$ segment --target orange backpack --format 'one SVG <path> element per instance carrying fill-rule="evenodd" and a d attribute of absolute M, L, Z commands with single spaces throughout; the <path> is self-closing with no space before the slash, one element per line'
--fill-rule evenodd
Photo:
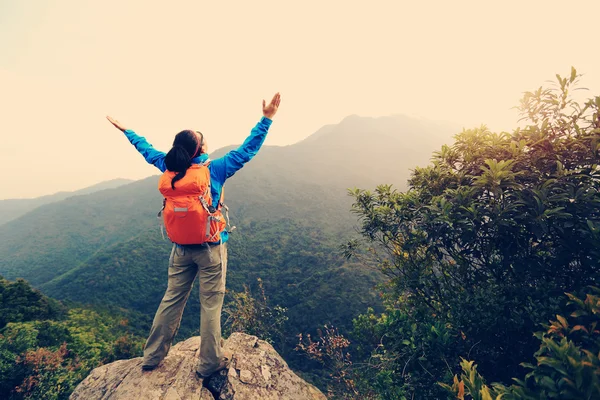
<path fill-rule="evenodd" d="M 172 178 L 178 173 L 167 171 L 159 178 L 158 188 L 164 197 L 163 207 L 158 217 L 162 214 L 164 226 L 170 240 L 174 243 L 182 245 L 195 244 L 202 244 L 210 242 L 220 242 L 221 232 L 226 228 L 226 222 L 221 211 L 220 203 L 215 208 L 212 204 L 212 199 L 210 187 L 210 173 L 207 164 L 193 164 L 186 172 L 185 176 L 176 182 L 174 191 L 171 185 Z"/>

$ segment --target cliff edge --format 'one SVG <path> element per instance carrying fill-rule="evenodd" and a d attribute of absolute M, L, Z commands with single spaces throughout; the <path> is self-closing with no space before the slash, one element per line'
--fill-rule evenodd
<path fill-rule="evenodd" d="M 70 397 L 71 400 L 119 399 L 170 400 L 198 399 L 202 400 L 283 399 L 295 400 L 308 399 L 327 400 L 322 392 L 296 375 L 270 344 L 255 337 L 241 333 L 234 333 L 224 343 L 224 348 L 233 353 L 232 361 L 229 369 L 220 372 L 204 380 L 198 379 L 194 373 L 199 353 L 200 337 L 194 337 L 173 346 L 164 361 L 153 371 L 141 372 L 142 357 L 117 361 L 94 369 L 87 378 L 80 383 Z"/>

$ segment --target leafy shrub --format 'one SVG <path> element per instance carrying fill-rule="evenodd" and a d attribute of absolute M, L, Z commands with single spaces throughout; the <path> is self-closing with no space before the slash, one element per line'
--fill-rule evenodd
<path fill-rule="evenodd" d="M 389 278 L 382 290 L 387 301 L 385 314 L 358 318 L 363 357 L 380 360 L 370 374 L 371 382 L 385 376 L 386 388 L 382 387 L 381 398 L 401 398 L 402 393 L 414 393 L 415 398 L 444 398 L 431 384 L 453 375 L 461 357 L 478 360 L 480 371 L 492 380 L 507 384 L 524 361 L 529 361 L 540 344 L 532 334 L 540 323 L 565 312 L 560 300 L 564 292 L 577 292 L 589 285 L 596 285 L 600 269 L 600 97 L 594 97 L 581 104 L 570 96 L 578 86 L 579 76 L 573 68 L 569 77 L 557 77 L 556 86 L 525 93 L 519 108 L 528 125 L 510 132 L 493 133 L 483 126 L 458 133 L 453 144 L 435 153 L 430 166 L 415 168 L 409 181 L 409 190 L 402 193 L 385 184 L 372 192 L 358 189 L 350 191 L 354 201 L 353 210 L 360 218 L 363 241 L 348 242 L 347 254 L 363 258 L 368 265 L 375 266 Z M 432 327 L 448 337 L 447 342 L 429 335 Z M 414 362 L 413 343 L 420 352 L 418 356 L 432 365 Z M 390 387 L 398 388 L 396 394 L 390 394 Z"/>
<path fill-rule="evenodd" d="M 327 390 L 329 398 L 350 399 L 358 398 L 359 393 L 356 387 L 356 371 L 353 366 L 348 348 L 351 342 L 338 332 L 340 331 L 334 327 L 325 325 L 323 329 L 318 329 L 318 338 L 314 338 L 309 334 L 299 334 L 296 350 L 304 354 L 310 359 L 317 361 L 328 374 Z M 360 398 L 366 399 L 371 397 L 362 392 Z"/>
<path fill-rule="evenodd" d="M 22 280 L 15 282 L 0 280 L 3 306 L 13 305 L 15 309 L 5 315 L 5 325 L 0 331 L 0 398 L 13 400 L 26 399 L 67 399 L 78 383 L 94 368 L 104 363 L 140 355 L 142 350 L 143 339 L 130 332 L 128 322 L 122 315 L 104 310 L 94 310 L 87 308 L 72 308 L 67 311 L 67 307 L 31 288 L 27 282 Z"/>
<path fill-rule="evenodd" d="M 593 287 L 583 300 L 569 293 L 569 304 L 576 309 L 566 318 L 557 314 L 556 320 L 552 321 L 545 332 L 538 332 L 534 335 L 542 342 L 539 349 L 535 354 L 536 364 L 523 363 L 523 366 L 530 370 L 523 380 L 515 379 L 516 383 L 509 387 L 499 384 L 486 385 L 482 376 L 478 373 L 473 361 L 463 360 L 461 364 L 463 372 L 460 379 L 455 375 L 453 386 L 441 384 L 459 399 L 464 399 L 467 395 L 474 400 L 511 399 L 533 400 L 550 399 L 569 399 L 588 400 L 600 398 L 600 289 Z"/>
<path fill-rule="evenodd" d="M 287 321 L 286 308 L 278 306 L 270 306 L 263 287 L 262 280 L 258 278 L 258 284 L 259 294 L 257 298 L 253 296 L 248 286 L 244 285 L 244 292 L 236 292 L 230 291 L 232 299 L 224 309 L 227 319 L 225 323 L 225 331 L 227 335 L 233 332 L 242 332 L 253 335 L 272 344 L 283 344 L 283 325 Z"/>

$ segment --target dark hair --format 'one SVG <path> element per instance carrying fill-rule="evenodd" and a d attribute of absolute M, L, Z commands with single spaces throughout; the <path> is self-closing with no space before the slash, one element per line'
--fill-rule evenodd
<path fill-rule="evenodd" d="M 167 154 L 165 158 L 165 163 L 168 170 L 172 172 L 177 172 L 171 182 L 172 189 L 175 189 L 175 183 L 184 177 L 188 168 L 191 166 L 191 160 L 195 157 L 200 154 L 203 142 L 203 136 L 199 131 L 183 130 L 176 135 L 171 149 Z M 198 133 L 200 136 L 200 141 L 198 138 Z"/>

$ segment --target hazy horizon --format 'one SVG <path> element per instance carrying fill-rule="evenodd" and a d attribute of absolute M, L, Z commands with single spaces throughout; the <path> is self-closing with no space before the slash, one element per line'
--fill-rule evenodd
<path fill-rule="evenodd" d="M 432 132 L 434 137 L 439 139 L 439 133 L 440 126 L 443 131 L 458 132 L 461 128 L 457 125 L 447 121 L 436 121 L 413 116 L 408 116 L 400 114 L 392 114 L 387 116 L 371 117 L 352 114 L 335 123 L 326 125 L 322 127 L 340 125 L 346 120 L 356 116 L 362 120 L 375 120 L 379 121 L 399 118 L 397 119 L 404 121 L 408 118 L 418 122 L 421 122 L 432 127 L 438 127 Z M 0 200 L 8 200 L 37 199 L 42 197 L 55 195 L 61 193 L 67 193 L 76 192 L 114 181 L 127 180 L 124 184 L 130 183 L 148 178 L 152 176 L 157 176 L 161 173 L 154 167 L 150 166 L 146 175 L 135 178 L 126 178 L 119 176 L 112 177 L 98 181 L 84 184 L 79 187 L 67 190 L 59 190 L 28 197 L 12 197 L 0 198 Z M 270 144 L 263 145 L 263 147 L 276 148 L 281 148 L 300 144 L 306 139 L 313 136 L 318 138 L 321 131 L 320 127 L 317 131 L 310 133 L 296 142 L 284 145 Z M 211 154 L 218 153 L 223 149 L 231 146 L 230 144 L 216 149 L 211 149 Z M 383 127 L 377 124 L 372 124 L 378 130 Z M 444 141 L 440 139 L 440 146 Z M 143 162 L 142 165 L 149 166 Z"/>
<path fill-rule="evenodd" d="M 563 2 L 535 1 L 524 3 L 511 1 L 490 5 L 475 1 L 418 4 L 381 0 L 368 4 L 336 1 L 293 4 L 271 1 L 254 4 L 236 2 L 223 4 L 188 1 L 167 6 L 163 3 L 105 1 L 101 3 L 67 0 L 59 2 L 0 2 L 0 83 L 2 94 L 0 165 L 5 171 L 0 199 L 36 197 L 61 191 L 71 191 L 116 178 L 140 179 L 159 172 L 145 163 L 124 137 L 103 118 L 109 114 L 144 136 L 159 149 L 168 150 L 175 132 L 189 127 L 203 131 L 209 139 L 210 150 L 242 142 L 261 115 L 261 102 L 280 90 L 283 100 L 265 145 L 286 145 L 298 142 L 325 125 L 336 124 L 349 115 L 372 117 L 403 114 L 470 127 L 486 124 L 494 131 L 511 130 L 518 125 L 516 107 L 523 92 L 536 89 L 557 74 L 568 75 L 572 65 L 583 75 L 581 83 L 589 96 L 600 94 L 600 58 L 596 53 L 595 17 L 600 11 L 600 3 L 592 1 L 576 2 L 578 13 L 570 13 Z"/>

